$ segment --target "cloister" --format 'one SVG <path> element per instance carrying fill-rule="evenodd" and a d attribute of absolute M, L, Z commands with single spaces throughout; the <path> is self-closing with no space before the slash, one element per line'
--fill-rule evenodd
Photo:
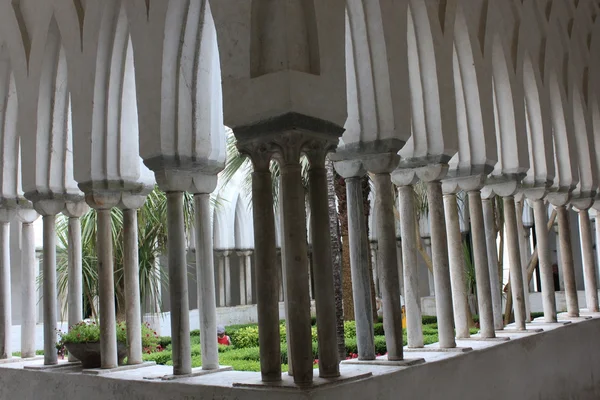
<path fill-rule="evenodd" d="M 462 399 L 600 399 L 600 311 L 591 213 L 596 216 L 600 163 L 600 2 L 589 0 L 0 0 L 0 398 L 183 399 L 369 398 Z M 239 150 L 252 164 L 251 208 L 253 235 L 234 235 L 234 247 L 255 279 L 236 282 L 239 303 L 257 302 L 261 373 L 232 371 L 219 363 L 217 341 L 217 305 L 232 305 L 231 290 L 215 286 L 214 249 L 229 250 L 217 234 L 219 223 L 209 202 L 226 162 L 226 126 L 232 130 Z M 69 218 L 68 325 L 82 320 L 81 217 L 90 207 L 96 210 L 101 368 L 95 372 L 75 370 L 57 356 L 56 218 L 61 213 Z M 146 366 L 142 361 L 141 316 L 138 262 L 137 212 L 155 185 L 167 195 L 167 268 L 173 366 Z M 326 164 L 330 159 L 345 182 L 358 359 L 341 361 L 338 354 Z M 439 343 L 424 345 L 414 184 L 426 185 L 430 251 Z M 111 209 L 123 209 L 124 267 L 128 365 L 118 367 Z M 193 194 L 197 292 L 202 368 L 192 369 L 184 203 L 184 192 Z M 376 289 L 381 298 L 387 355 L 377 357 L 374 342 L 369 262 L 371 255 L 360 180 L 368 173 L 373 181 L 372 237 L 376 237 Z M 533 210 L 543 317 L 530 321 L 526 295 L 529 279 L 519 231 L 524 204 Z M 500 276 L 490 260 L 497 258 L 492 201 L 501 197 L 510 282 L 506 300 L 514 305 L 514 322 L 504 325 Z M 458 193 L 466 198 L 475 272 L 479 332 L 471 335 L 459 209 Z M 41 216 L 43 223 L 43 360 L 35 359 L 36 293 L 35 251 L 32 223 Z M 567 311 L 557 309 L 548 226 L 549 209 L 556 214 L 560 271 Z M 20 292 L 11 291 L 10 222 L 21 225 Z M 289 372 L 281 373 L 280 300 L 285 300 Z M 11 349 L 11 302 L 21 303 L 21 349 Z M 311 299 L 316 309 L 319 363 L 314 369 L 311 330 Z M 577 212 L 580 243 L 572 242 L 569 216 Z M 578 301 L 576 275 L 583 271 L 585 303 Z M 308 197 L 303 188 L 301 157 L 308 159 Z M 406 317 L 407 346 L 403 345 L 402 306 Z M 278 164 L 280 179 L 272 182 L 271 163 Z M 278 210 L 274 210 L 273 185 L 279 185 Z M 595 218 L 595 234 L 600 236 L 600 218 Z"/>

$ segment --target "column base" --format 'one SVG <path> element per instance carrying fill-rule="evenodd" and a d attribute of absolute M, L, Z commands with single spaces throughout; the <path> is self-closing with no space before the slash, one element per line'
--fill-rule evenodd
<path fill-rule="evenodd" d="M 341 364 L 348 365 L 365 365 L 388 366 L 406 366 L 406 367 L 425 363 L 425 360 L 422 358 L 412 358 L 400 360 L 387 360 L 387 356 L 383 356 L 374 360 L 366 360 L 352 359 L 341 361 Z"/>
<path fill-rule="evenodd" d="M 234 369 L 229 366 L 219 366 L 218 368 L 210 370 L 203 370 L 202 367 L 194 368 L 190 374 L 176 375 L 168 374 L 170 375 L 151 376 L 145 377 L 142 379 L 149 380 L 158 380 L 169 381 L 181 379 L 186 378 L 202 376 L 220 372 L 231 371 Z"/>
<path fill-rule="evenodd" d="M 139 364 L 128 365 L 124 365 L 113 368 L 102 369 L 102 368 L 83 369 L 82 372 L 83 374 L 96 375 L 103 375 L 123 371 L 138 369 L 157 365 L 153 360 L 148 362 L 143 362 Z"/>
<path fill-rule="evenodd" d="M 444 348 L 439 346 L 439 343 L 436 343 L 427 345 L 422 348 L 412 348 L 404 347 L 404 352 L 442 352 L 457 353 L 468 352 L 474 350 L 470 347 L 462 347 Z"/>
<path fill-rule="evenodd" d="M 277 382 L 263 382 L 259 380 L 251 380 L 240 382 L 233 382 L 232 387 L 246 388 L 285 389 L 302 391 L 307 390 L 312 390 L 342 383 L 347 383 L 368 378 L 372 376 L 372 372 L 348 371 L 343 371 L 341 376 L 337 378 L 327 379 L 315 376 L 312 382 L 307 384 L 299 385 L 294 382 L 292 377 L 286 374 L 282 374 L 282 380 Z M 342 365 L 346 363 L 346 361 L 342 361 Z M 382 364 L 386 366 L 391 364 Z"/>

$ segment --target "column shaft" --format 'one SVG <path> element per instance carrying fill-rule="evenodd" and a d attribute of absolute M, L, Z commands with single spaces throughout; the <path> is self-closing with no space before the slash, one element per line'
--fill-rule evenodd
<path fill-rule="evenodd" d="M 399 207 L 401 227 L 403 268 L 404 276 L 404 298 L 406 317 L 408 348 L 419 348 L 424 346 L 422 327 L 422 321 L 418 279 L 417 241 L 414 199 L 414 191 L 412 186 L 398 186 L 399 200 Z"/>
<path fill-rule="evenodd" d="M 83 306 L 82 261 L 81 227 L 80 218 L 76 217 L 70 217 L 68 221 L 68 323 L 69 327 L 79 323 L 83 317 Z M 69 354 L 69 361 L 74 361 L 78 360 L 73 355 Z"/>
<path fill-rule="evenodd" d="M 525 325 L 526 311 L 524 295 L 523 278 L 521 267 L 520 246 L 519 248 L 518 231 L 515 209 L 515 202 L 513 196 L 507 196 L 503 198 L 506 235 L 506 239 L 509 253 L 510 281 L 515 317 L 515 325 L 517 330 L 525 330 Z"/>
<path fill-rule="evenodd" d="M 395 221 L 393 209 L 393 197 L 390 173 L 380 173 L 374 175 L 375 191 L 375 209 L 377 221 L 378 253 L 378 266 L 374 266 L 379 271 L 383 306 L 383 319 L 388 357 L 390 361 L 403 359 L 403 352 L 402 317 L 400 297 L 396 243 L 395 230 Z"/>
<path fill-rule="evenodd" d="M 171 319 L 173 374 L 178 375 L 191 374 L 190 328 L 186 250 L 186 243 L 183 210 L 183 192 L 167 192 L 168 261 L 169 281 L 169 292 L 171 307 Z"/>
<path fill-rule="evenodd" d="M 587 209 L 579 211 L 579 221 L 581 240 L 582 261 L 584 273 L 584 282 L 587 308 L 589 312 L 599 312 L 598 288 L 593 248 L 593 243 L 589 213 Z"/>
<path fill-rule="evenodd" d="M 0 223 L 0 244 L 1 248 L 0 261 L 0 359 L 12 358 L 11 343 L 11 329 L 12 325 L 11 300 L 10 255 L 10 223 L 4 221 Z"/>
<path fill-rule="evenodd" d="M 112 232 L 111 209 L 99 209 L 97 212 L 97 246 L 98 268 L 99 294 L 100 345 L 101 355 L 101 368 L 114 368 L 118 366 L 116 329 L 115 305 L 114 292 L 114 277 L 113 254 Z"/>
<path fill-rule="evenodd" d="M 226 306 L 225 305 L 225 269 L 224 265 L 225 261 L 225 255 L 221 252 L 218 256 L 218 274 L 219 296 L 219 300 L 218 302 L 220 307 Z"/>
<path fill-rule="evenodd" d="M 238 251 L 237 256 L 238 254 L 239 286 L 239 299 L 240 305 L 246 305 L 246 299 L 245 286 L 246 288 L 245 279 L 246 281 L 245 274 L 245 262 L 246 260 L 244 254 Z"/>
<path fill-rule="evenodd" d="M 493 303 L 491 290 L 489 264 L 487 254 L 485 230 L 481 195 L 479 191 L 468 191 L 469 203 L 469 213 L 471 221 L 471 228 L 474 258 L 480 326 L 481 336 L 487 338 L 491 338 L 495 337 L 495 333 L 493 309 Z"/>
<path fill-rule="evenodd" d="M 356 325 L 356 333 L 358 352 L 358 359 L 363 360 L 375 360 L 374 332 L 373 327 L 370 279 L 368 265 L 370 255 L 367 235 L 366 220 L 364 213 L 361 177 L 346 178 L 347 206 L 351 272 Z"/>
<path fill-rule="evenodd" d="M 539 267 L 540 271 L 544 317 L 544 322 L 557 322 L 557 315 L 552 264 L 550 259 L 549 238 L 549 234 L 547 228 L 548 221 L 547 208 L 543 200 L 540 199 L 533 202 L 534 217 L 535 225 L 536 243 L 539 260 Z"/>
<path fill-rule="evenodd" d="M 448 246 L 446 232 L 442 189 L 439 181 L 427 182 L 427 192 L 429 207 L 431 239 L 433 271 L 434 271 L 434 281 L 436 297 L 436 309 L 438 325 L 439 345 L 443 348 L 451 348 L 456 346 L 454 335 L 452 300 L 448 255 Z"/>
<path fill-rule="evenodd" d="M 210 194 L 196 194 L 194 198 L 195 202 L 195 221 L 197 289 L 202 366 L 204 370 L 215 369 L 219 367 L 217 335 L 217 320 L 214 275 L 213 243 L 212 228 L 210 217 Z"/>
<path fill-rule="evenodd" d="M 139 279 L 138 238 L 137 210 L 133 209 L 123 210 L 124 249 L 124 257 L 123 261 L 124 275 L 127 337 L 127 363 L 130 365 L 142 363 L 142 338 L 140 292 Z"/>
<path fill-rule="evenodd" d="M 373 241 L 370 245 L 371 251 L 372 269 L 373 273 L 373 277 L 375 292 L 376 297 L 381 297 L 381 290 L 379 281 L 378 266 L 379 264 L 377 255 L 378 251 L 378 243 Z"/>
<path fill-rule="evenodd" d="M 560 206 L 556 208 L 557 214 L 559 233 L 559 242 L 562 267 L 567 308 L 567 312 L 568 316 L 575 317 L 579 316 L 579 308 L 574 266 L 570 234 L 570 230 L 568 212 L 565 206 Z"/>
<path fill-rule="evenodd" d="M 310 206 L 312 253 L 314 280 L 314 291 L 316 308 L 319 349 L 319 373 L 322 378 L 339 377 L 339 359 L 337 350 L 336 319 L 331 244 L 326 169 L 322 167 L 311 165 L 309 172 L 309 198 Z"/>
<path fill-rule="evenodd" d="M 525 321 L 529 323 L 531 320 L 530 293 L 530 288 L 527 271 L 526 272 L 529 255 L 529 245 L 527 241 L 525 230 L 522 219 L 523 213 L 523 201 L 515 201 L 516 222 L 517 222 L 519 246 L 521 261 L 521 269 L 524 291 L 524 299 L 526 312 L 525 313 Z"/>
<path fill-rule="evenodd" d="M 231 295 L 232 291 L 231 272 L 230 255 L 230 251 L 225 251 L 227 252 L 223 252 L 224 266 L 224 270 L 225 282 L 224 286 L 225 292 L 225 305 L 228 307 L 232 305 Z"/>
<path fill-rule="evenodd" d="M 44 365 L 53 365 L 58 363 L 56 348 L 57 311 L 56 266 L 56 248 L 55 215 L 43 216 L 43 294 L 44 348 Z"/>
<path fill-rule="evenodd" d="M 259 336 L 260 359 L 262 380 L 266 382 L 281 381 L 281 359 L 279 325 L 279 289 L 278 268 L 276 260 L 276 246 L 271 174 L 267 167 L 257 170 L 255 163 L 255 169 L 252 175 L 253 217 L 254 223 L 255 255 L 256 289 Z"/>
<path fill-rule="evenodd" d="M 252 257 L 249 253 L 245 255 L 245 278 L 246 276 L 245 282 L 246 286 L 245 290 L 246 296 L 246 304 L 252 304 L 252 275 L 251 271 L 252 261 Z"/>
<path fill-rule="evenodd" d="M 496 330 L 502 330 L 504 327 L 502 312 L 502 285 L 500 279 L 499 267 L 498 262 L 497 235 L 495 225 L 495 221 L 493 199 L 483 199 L 482 204 L 486 242 L 489 275 L 492 300 L 492 306 L 494 318 L 494 326 Z"/>
<path fill-rule="evenodd" d="M 457 199 L 456 194 L 444 194 L 444 203 L 447 235 L 448 239 L 449 265 L 451 277 L 452 295 L 455 325 L 457 338 L 466 338 L 470 337 L 468 316 L 469 310 L 465 272 L 465 265 L 464 252 L 460 227 Z"/>
<path fill-rule="evenodd" d="M 33 223 L 22 223 L 21 269 L 21 304 L 22 312 L 21 335 L 21 358 L 35 357 L 36 305 L 36 272 L 35 241 Z"/>

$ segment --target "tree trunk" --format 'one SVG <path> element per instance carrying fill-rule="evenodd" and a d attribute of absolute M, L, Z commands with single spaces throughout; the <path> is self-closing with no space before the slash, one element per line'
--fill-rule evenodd
<path fill-rule="evenodd" d="M 336 204 L 335 177 L 333 162 L 328 160 L 326 164 L 328 187 L 328 201 L 332 259 L 334 286 L 334 290 L 336 313 L 336 326 L 338 353 L 341 360 L 345 359 L 346 353 L 344 335 L 344 319 L 342 273 L 342 260 L 340 236 L 338 214 Z"/>
<path fill-rule="evenodd" d="M 354 320 L 354 310 L 350 262 L 349 249 L 348 224 L 346 185 L 345 181 L 339 174 L 335 173 L 335 191 L 338 202 L 338 216 L 342 246 L 341 255 L 341 276 L 343 307 L 343 319 L 349 321 Z"/>

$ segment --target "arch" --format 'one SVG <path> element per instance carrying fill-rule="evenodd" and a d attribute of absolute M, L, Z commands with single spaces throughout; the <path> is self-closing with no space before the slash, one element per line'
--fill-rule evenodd
<path fill-rule="evenodd" d="M 18 163 L 19 159 L 17 126 L 18 106 L 18 99 L 15 79 L 12 70 L 10 57 L 8 47 L 4 42 L 0 41 L 0 203 L 12 202 L 16 203 L 19 189 L 19 172 Z"/>
<path fill-rule="evenodd" d="M 239 193 L 235 207 L 234 223 L 235 249 L 250 249 L 254 248 L 254 243 L 252 217 L 249 212 L 249 207 L 244 200 L 243 196 Z"/>

